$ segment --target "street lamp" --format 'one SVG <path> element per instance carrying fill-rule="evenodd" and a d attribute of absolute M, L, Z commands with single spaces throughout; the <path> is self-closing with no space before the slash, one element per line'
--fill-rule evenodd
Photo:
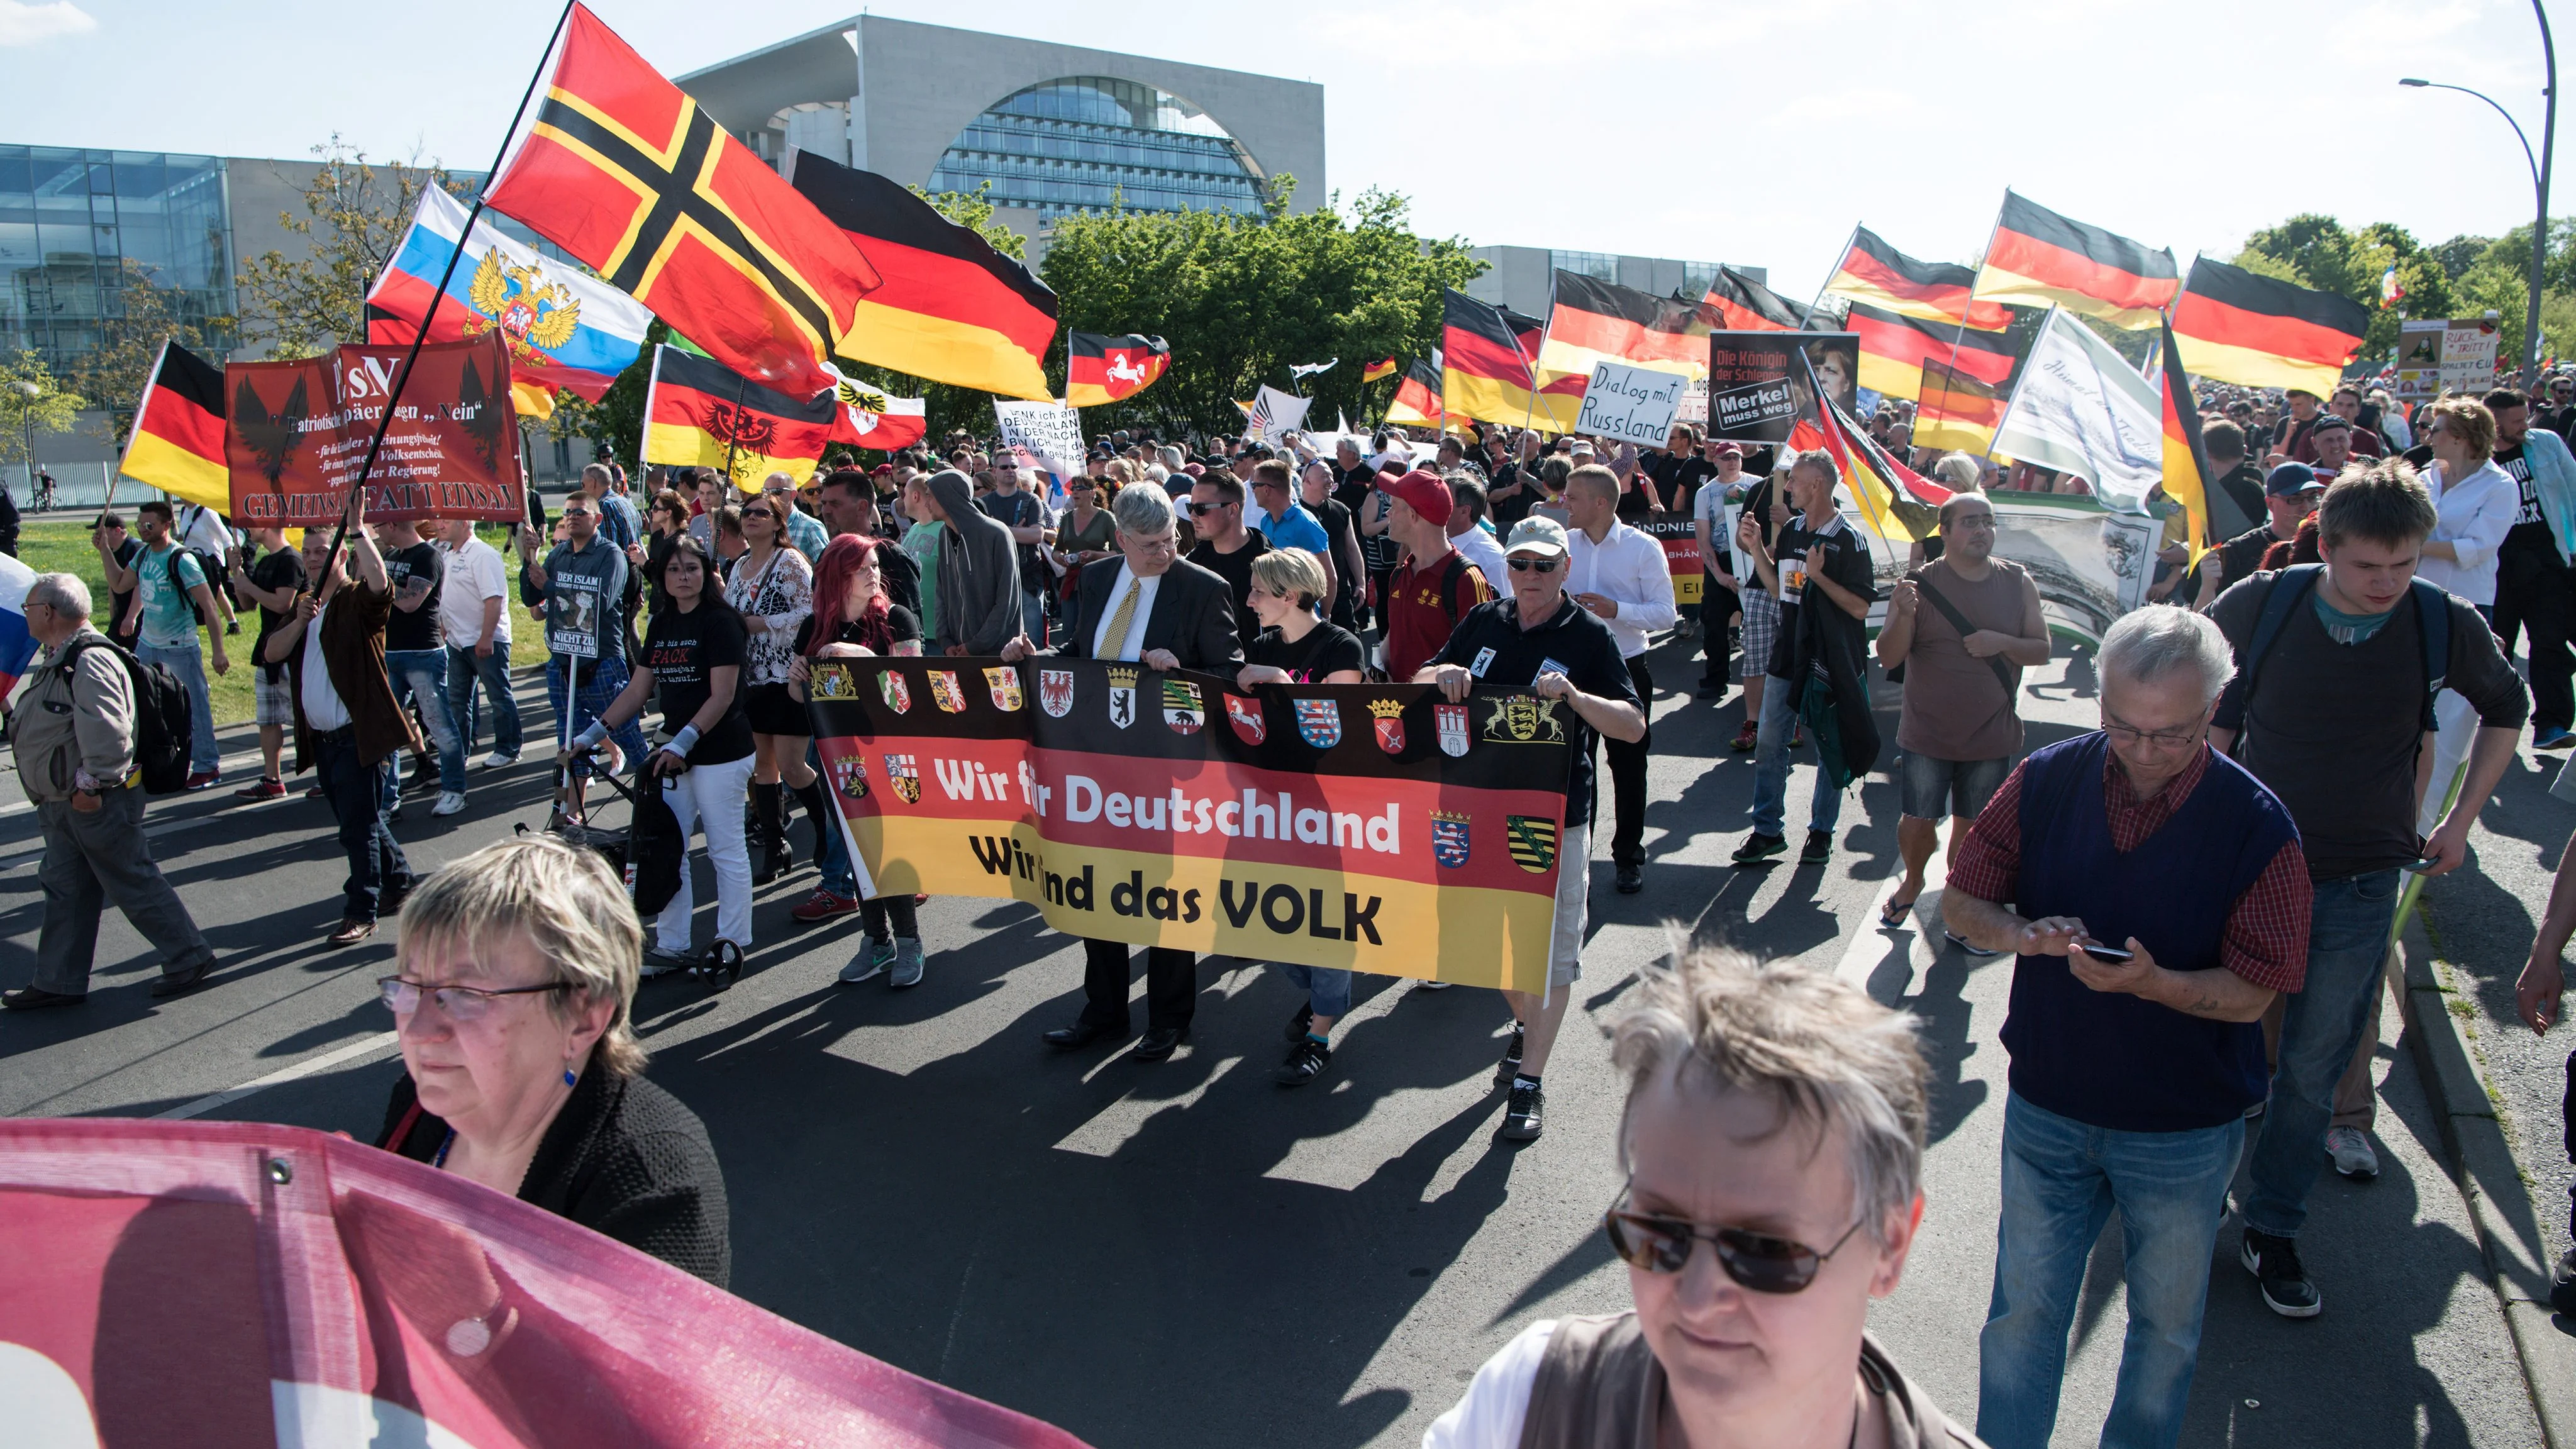
<path fill-rule="evenodd" d="M 2546 80 L 2543 94 L 2546 100 L 2543 146 L 2536 162 L 2526 135 L 2510 113 L 2492 98 L 2473 89 L 2414 78 L 2400 79 L 2402 87 L 2452 90 L 2472 96 L 2488 104 L 2509 122 L 2524 150 L 2537 195 L 2522 369 L 2523 386 L 2528 390 L 2537 386 L 2539 350 L 2539 321 L 2549 222 L 2548 199 L 2555 130 L 2555 72 L 2554 45 L 2542 0 L 2533 0 L 2544 48 Z"/>
<path fill-rule="evenodd" d="M 36 491 L 36 467 L 33 456 L 32 431 L 33 403 L 42 397 L 42 390 L 34 383 L 20 379 L 14 384 L 30 401 L 23 418 L 24 427 L 25 465 L 27 469 L 30 489 L 30 505 L 34 502 Z"/>

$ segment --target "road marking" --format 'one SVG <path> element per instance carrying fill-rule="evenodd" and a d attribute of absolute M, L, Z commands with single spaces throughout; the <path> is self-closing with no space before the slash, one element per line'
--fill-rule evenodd
<path fill-rule="evenodd" d="M 208 1095 L 156 1115 L 160 1120 L 185 1120 L 218 1109 L 269 1088 L 319 1073 L 395 1045 L 399 1035 L 390 1029 L 287 1067 L 241 1085 Z"/>
<path fill-rule="evenodd" d="M 1874 975 L 1900 950 L 1909 968 L 1908 981 L 1898 983 L 1894 995 L 1900 998 L 1911 981 L 1911 972 L 1918 960 L 1936 956 L 1941 944 L 1934 934 L 1939 917 L 1926 914 L 1937 905 L 1937 895 L 1945 880 L 1945 862 L 1938 850 L 1927 864 L 1924 884 L 1904 927 L 1888 927 L 1882 921 L 1884 909 L 1904 880 L 1902 867 L 1890 875 L 1872 897 L 1834 972 L 1839 979 L 1866 989 Z"/>

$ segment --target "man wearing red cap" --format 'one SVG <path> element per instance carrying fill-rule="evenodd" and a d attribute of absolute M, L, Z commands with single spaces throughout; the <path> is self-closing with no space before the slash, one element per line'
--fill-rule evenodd
<path fill-rule="evenodd" d="M 1495 597 L 1492 585 L 1452 544 L 1445 528 L 1454 505 L 1451 490 L 1438 474 L 1418 468 L 1398 476 L 1381 475 L 1378 488 L 1389 496 L 1386 530 L 1407 555 L 1391 575 L 1387 591 L 1386 670 L 1389 679 L 1407 681 L 1435 655 L 1467 612 Z"/>

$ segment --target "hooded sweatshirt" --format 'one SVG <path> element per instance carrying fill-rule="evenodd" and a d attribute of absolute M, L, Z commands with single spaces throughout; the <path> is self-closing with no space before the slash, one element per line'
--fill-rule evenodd
<path fill-rule="evenodd" d="M 1021 633 L 1022 624 L 1016 543 L 1009 528 L 986 515 L 974 505 L 972 483 L 963 472 L 945 468 L 927 479 L 927 486 L 946 518 L 946 531 L 936 578 L 937 618 L 936 648 L 963 646 L 970 655 L 996 655 L 1004 643 Z"/>

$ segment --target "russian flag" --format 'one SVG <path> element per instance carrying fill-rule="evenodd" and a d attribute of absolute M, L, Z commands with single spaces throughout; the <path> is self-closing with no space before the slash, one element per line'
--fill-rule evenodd
<path fill-rule="evenodd" d="M 497 328 L 504 333 L 516 383 L 564 389 L 597 403 L 620 373 L 636 361 L 653 315 L 633 297 L 585 273 L 575 264 L 547 259 L 477 219 L 429 334 L 432 342 L 461 341 Z M 385 346 L 411 343 L 470 215 L 465 206 L 438 186 L 425 188 L 412 224 L 367 297 L 370 342 Z"/>
<path fill-rule="evenodd" d="M 0 554 L 0 699 L 5 699 L 15 688 L 37 651 L 37 644 L 30 631 L 24 611 L 25 597 L 35 578 L 35 572 L 15 557 Z"/>

